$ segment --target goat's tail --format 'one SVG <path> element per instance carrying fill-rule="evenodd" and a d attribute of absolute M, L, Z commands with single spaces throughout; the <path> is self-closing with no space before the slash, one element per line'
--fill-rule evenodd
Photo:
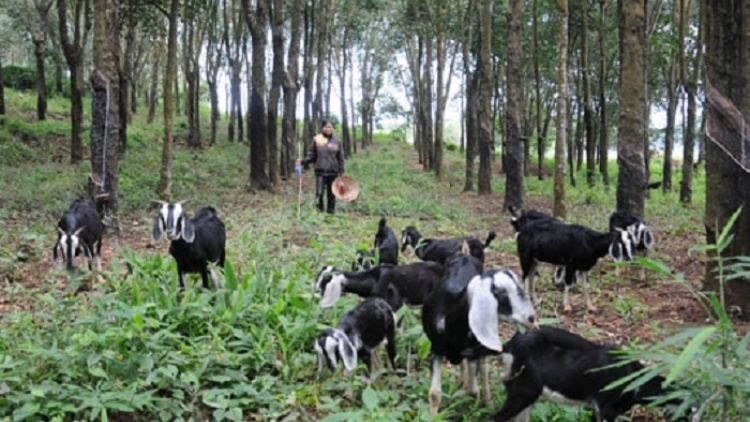
<path fill-rule="evenodd" d="M 384 217 L 382 217 L 379 222 L 379 229 L 381 230 L 385 227 L 387 223 L 387 219 Z"/>
<path fill-rule="evenodd" d="M 490 231 L 488 236 L 485 242 L 484 247 L 485 249 L 489 247 L 492 242 L 496 237 L 496 233 L 494 231 Z"/>

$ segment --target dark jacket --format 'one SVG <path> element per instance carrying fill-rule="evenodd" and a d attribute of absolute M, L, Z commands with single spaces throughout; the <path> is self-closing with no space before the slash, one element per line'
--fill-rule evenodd
<path fill-rule="evenodd" d="M 329 139 L 320 134 L 315 136 L 310 146 L 306 157 L 302 160 L 302 164 L 314 163 L 315 175 L 336 176 L 344 174 L 345 168 L 343 154 L 343 147 L 341 141 L 332 135 Z"/>

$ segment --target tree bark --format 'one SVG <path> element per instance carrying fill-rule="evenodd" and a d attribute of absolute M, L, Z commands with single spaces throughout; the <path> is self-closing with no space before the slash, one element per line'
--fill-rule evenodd
<path fill-rule="evenodd" d="M 645 65 L 644 61 L 646 18 L 646 0 L 618 0 L 621 66 L 620 89 L 620 112 L 618 124 L 618 155 L 617 160 L 619 169 L 617 189 L 617 209 L 628 211 L 635 215 L 644 216 L 645 196 L 647 180 L 644 152 L 644 140 L 647 136 L 644 132 L 645 108 Z"/>
<path fill-rule="evenodd" d="M 296 114 L 298 92 L 299 94 L 299 63 L 302 29 L 302 23 L 305 4 L 305 0 L 293 0 L 291 22 L 291 36 L 288 50 L 286 74 L 283 83 L 284 105 L 284 113 L 282 123 L 282 148 L 285 152 L 281 165 L 283 175 L 290 177 L 293 170 L 294 158 L 301 158 L 298 144 Z"/>
<path fill-rule="evenodd" d="M 708 244 L 714 244 L 733 213 L 742 206 L 742 211 L 730 232 L 735 236 L 723 254 L 724 258 L 750 255 L 750 195 L 750 174 L 742 169 L 715 141 L 746 142 L 747 132 L 729 132 L 723 122 L 722 110 L 709 102 L 706 107 L 707 120 L 706 129 L 708 140 L 705 145 L 706 175 L 706 214 L 705 219 Z M 707 93 L 712 88 L 732 102 L 744 119 L 750 118 L 750 87 L 747 82 L 747 76 L 750 72 L 750 56 L 746 55 L 750 41 L 750 34 L 747 30 L 750 26 L 750 9 L 746 1 L 736 0 L 707 0 L 706 5 L 706 80 L 713 87 L 707 87 Z M 750 283 L 747 277 L 723 281 L 726 306 L 738 309 L 742 318 L 750 320 Z M 717 265 L 716 260 L 709 260 L 706 266 L 705 289 L 719 292 L 722 285 L 716 271 Z M 715 139 L 730 134 L 733 139 Z"/>
<path fill-rule="evenodd" d="M 553 216 L 563 219 L 567 218 L 567 212 L 565 178 L 565 150 L 567 142 L 568 124 L 568 74 L 567 70 L 568 50 L 568 9 L 567 0 L 557 0 L 559 25 L 558 58 L 558 83 L 556 136 L 555 153 L 554 196 Z"/>
<path fill-rule="evenodd" d="M 177 65 L 177 28 L 179 21 L 179 0 L 171 0 L 170 7 L 168 36 L 167 47 L 167 61 L 164 76 L 164 102 L 164 135 L 160 173 L 160 181 L 157 194 L 161 200 L 169 201 L 171 196 L 172 180 L 172 160 L 173 138 L 173 124 L 175 100 L 175 96 L 172 90 L 175 84 Z"/>
<path fill-rule="evenodd" d="M 36 31 L 32 22 L 31 13 L 28 8 L 28 3 L 24 0 L 24 6 L 26 9 L 26 25 L 34 47 L 34 52 L 36 68 L 37 88 L 37 119 L 40 121 L 46 120 L 47 102 L 47 92 L 45 72 L 45 65 L 48 28 L 48 13 L 55 0 L 34 0 L 34 7 L 39 20 L 39 27 Z"/>
<path fill-rule="evenodd" d="M 119 154 L 122 155 L 126 153 L 127 149 L 127 128 L 129 120 L 129 113 L 130 87 L 133 76 L 133 61 L 136 39 L 136 22 L 135 14 L 132 10 L 128 19 L 128 23 L 125 41 L 126 46 L 124 54 L 122 58 L 120 77 L 120 99 L 119 110 L 121 126 L 119 140 Z"/>
<path fill-rule="evenodd" d="M 607 0 L 599 0 L 600 8 L 600 18 L 598 34 L 599 44 L 599 110 L 600 114 L 599 119 L 600 123 L 599 140 L 599 169 L 605 186 L 609 187 L 610 182 L 608 168 L 609 136 L 609 129 L 607 115 L 606 82 L 607 77 L 606 56 L 606 39 L 605 34 L 607 6 Z"/>
<path fill-rule="evenodd" d="M 6 113 L 5 100 L 4 93 L 3 70 L 2 55 L 0 55 L 0 115 L 5 115 Z"/>
<path fill-rule="evenodd" d="M 269 0 L 258 0 L 254 9 L 250 0 L 243 0 L 243 6 L 245 17 L 250 29 L 252 42 L 252 73 L 250 103 L 248 114 L 248 138 L 250 146 L 250 171 L 249 184 L 251 189 L 256 190 L 268 191 L 272 188 L 266 167 L 268 163 L 267 150 L 268 136 L 266 98 L 267 80 L 265 70 L 266 57 L 267 35 L 269 27 Z"/>
<path fill-rule="evenodd" d="M 315 76 L 315 67 L 313 61 L 316 35 L 315 10 L 316 5 L 315 0 L 311 4 L 306 6 L 304 16 L 305 37 L 303 70 L 303 82 L 305 94 L 303 98 L 304 122 L 302 137 L 302 156 L 306 155 L 309 142 L 311 141 L 315 133 L 315 128 L 313 108 L 313 79 Z"/>
<path fill-rule="evenodd" d="M 582 24 L 581 45 L 581 58 L 582 68 L 581 68 L 584 98 L 583 115 L 585 131 L 587 183 L 590 188 L 596 185 L 596 144 L 594 124 L 594 115 L 592 106 L 591 89 L 591 85 L 589 75 L 589 58 L 588 35 L 588 13 L 587 0 L 582 0 L 581 5 Z"/>
<path fill-rule="evenodd" d="M 504 164 L 504 170 L 506 174 L 506 180 L 505 199 L 503 207 L 506 211 L 512 207 L 516 209 L 523 209 L 524 205 L 524 159 L 520 118 L 522 77 L 521 72 L 522 59 L 521 54 L 523 6 L 523 0 L 511 0 L 506 15 L 508 23 L 507 81 L 507 106 L 506 111 L 507 139 L 507 147 Z"/>
<path fill-rule="evenodd" d="M 73 11 L 73 40 L 71 41 L 68 31 L 68 0 L 58 0 L 57 7 L 61 46 L 70 71 L 71 123 L 71 163 L 77 163 L 83 159 L 83 98 L 84 94 L 83 57 L 83 50 L 86 37 L 83 33 L 88 31 L 83 25 L 84 14 L 89 6 L 82 0 L 75 0 Z"/>
<path fill-rule="evenodd" d="M 165 47 L 163 39 L 160 38 L 154 50 L 153 59 L 151 65 L 149 96 L 149 109 L 147 119 L 147 124 L 152 124 L 155 117 L 156 108 L 158 104 L 159 73 L 161 60 L 165 53 Z"/>
<path fill-rule="evenodd" d="M 539 13 L 538 6 L 538 0 L 534 0 L 533 7 L 533 59 L 535 86 L 536 104 L 536 119 L 537 141 L 538 167 L 538 179 L 543 181 L 543 165 L 545 149 L 545 140 L 542 133 L 542 106 L 543 100 L 541 96 L 541 79 L 539 65 L 539 32 L 538 17 Z"/>
<path fill-rule="evenodd" d="M 478 145 L 479 157 L 478 192 L 481 196 L 491 194 L 491 159 L 493 147 L 493 124 L 491 117 L 492 69 L 491 53 L 492 49 L 492 0 L 480 0 L 477 5 L 477 10 L 479 18 L 480 33 L 479 56 L 477 62 L 477 70 L 479 74 L 478 105 Z"/>
<path fill-rule="evenodd" d="M 281 87 L 284 77 L 284 30 L 285 0 L 273 0 L 273 6 L 271 15 L 273 56 L 273 62 L 271 88 L 269 95 L 268 118 L 268 172 L 269 180 L 272 186 L 278 185 L 279 179 L 279 152 L 277 135 L 278 119 L 278 105 L 281 95 Z"/>
<path fill-rule="evenodd" d="M 111 213 L 116 213 L 119 207 L 118 194 L 118 145 L 120 124 L 119 117 L 119 65 L 118 0 L 103 0 L 94 2 L 94 37 L 93 48 L 94 68 L 90 79 L 92 90 L 91 159 L 91 174 L 89 186 L 89 194 L 109 193 L 107 205 Z"/>
<path fill-rule="evenodd" d="M 689 205 L 692 201 L 693 171 L 695 166 L 694 157 L 695 131 L 697 119 L 696 116 L 696 93 L 703 63 L 703 50 L 705 34 L 705 2 L 700 2 L 699 9 L 698 36 L 696 42 L 697 45 L 696 52 L 693 62 L 693 72 L 689 79 L 684 75 L 682 80 L 687 96 L 687 123 L 683 143 L 684 148 L 683 153 L 682 176 L 680 191 L 680 202 Z M 688 11 L 684 10 L 683 12 L 686 20 Z M 684 51 L 679 52 L 685 61 Z"/>

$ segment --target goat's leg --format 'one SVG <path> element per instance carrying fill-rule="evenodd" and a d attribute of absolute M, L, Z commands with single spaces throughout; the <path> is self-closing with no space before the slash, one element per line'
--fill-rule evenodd
<path fill-rule="evenodd" d="M 460 370 L 461 376 L 461 383 L 463 388 L 467 391 L 469 391 L 470 380 L 469 377 L 469 371 L 468 360 L 464 358 L 461 362 Z"/>
<path fill-rule="evenodd" d="M 393 372 L 396 368 L 395 363 L 396 353 L 395 330 L 391 330 L 387 335 L 387 340 L 386 349 L 388 356 L 388 362 L 389 370 Z"/>
<path fill-rule="evenodd" d="M 206 290 L 210 289 L 208 281 L 208 266 L 201 268 L 200 273 L 201 277 L 203 286 Z"/>
<path fill-rule="evenodd" d="M 588 310 L 592 312 L 596 312 L 597 308 L 592 304 L 589 292 L 588 279 L 588 273 L 582 271 L 581 276 L 583 287 L 586 304 Z"/>
<path fill-rule="evenodd" d="M 514 419 L 514 422 L 528 422 L 530 414 L 531 406 L 529 406 L 518 414 Z"/>
<path fill-rule="evenodd" d="M 527 271 L 525 272 L 526 276 L 524 278 L 525 286 L 526 293 L 528 294 L 532 304 L 536 305 L 537 301 L 535 289 L 535 281 L 537 270 L 538 264 L 536 261 L 532 261 Z"/>
<path fill-rule="evenodd" d="M 565 285 L 563 302 L 564 308 L 563 307 L 564 312 L 570 312 L 572 311 L 572 307 L 570 303 L 569 290 L 570 292 L 571 285 L 566 283 Z"/>
<path fill-rule="evenodd" d="M 477 378 L 478 364 L 478 360 L 472 360 L 467 362 L 468 376 L 468 382 L 465 386 L 466 391 L 472 395 L 478 398 L 480 394 L 480 390 Z"/>
<path fill-rule="evenodd" d="M 439 407 L 442 396 L 442 364 L 443 358 L 440 356 L 433 356 L 432 365 L 432 376 L 431 385 L 429 393 L 430 411 L 432 416 L 437 416 Z"/>
<path fill-rule="evenodd" d="M 483 391 L 483 399 L 485 406 L 489 408 L 493 408 L 492 398 L 490 390 L 489 379 L 489 365 L 486 358 L 480 358 L 479 363 L 480 378 L 481 384 Z"/>
<path fill-rule="evenodd" d="M 537 397 L 516 397 L 509 394 L 501 409 L 497 412 L 493 418 L 494 422 L 510 422 L 511 420 L 514 422 L 527 422 L 529 418 L 530 410 Z"/>
<path fill-rule="evenodd" d="M 376 373 L 380 371 L 382 368 L 382 363 L 379 355 L 377 352 L 377 348 L 373 349 L 369 352 L 372 364 L 372 371 Z"/>

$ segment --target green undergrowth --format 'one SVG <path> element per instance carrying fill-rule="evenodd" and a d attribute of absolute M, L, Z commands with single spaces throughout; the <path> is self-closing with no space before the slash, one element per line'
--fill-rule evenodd
<path fill-rule="evenodd" d="M 87 272 L 74 276 L 62 290 L 54 287 L 63 275 L 56 271 L 42 275 L 40 288 L 6 281 L 2 287 L 3 298 L 35 297 L 28 308 L 7 313 L 0 318 L 0 421 L 138 420 L 143 421 L 255 420 L 347 421 L 456 421 L 488 419 L 490 411 L 459 387 L 458 368 L 444 369 L 442 412 L 434 419 L 429 414 L 429 342 L 422 332 L 419 310 L 402 309 L 403 333 L 397 336 L 397 373 L 378 372 L 369 387 L 361 381 L 362 367 L 353 379 L 318 368 L 312 342 L 321 330 L 334 324 L 358 299 L 344 296 L 332 309 L 320 309 L 312 283 L 323 264 L 348 269 L 357 249 L 370 246 L 380 217 L 386 216 L 395 232 L 413 224 L 427 236 L 483 234 L 491 227 L 462 201 L 458 185 L 449 180 L 462 180 L 459 154 L 447 151 L 447 174 L 442 183 L 417 167 L 413 147 L 380 135 L 374 145 L 347 162 L 347 173 L 359 182 L 362 195 L 352 203 L 341 203 L 334 217 L 315 211 L 312 172 L 305 173 L 299 213 L 296 179 L 280 183 L 274 194 L 248 191 L 248 145 L 227 142 L 223 131 L 216 146 L 195 151 L 185 148 L 180 140 L 187 130 L 181 117 L 176 125 L 178 143 L 174 154 L 174 199 L 192 199 L 186 206 L 190 211 L 205 205 L 215 205 L 227 227 L 227 262 L 218 288 L 204 291 L 197 277 L 190 277 L 185 293 L 178 290 L 175 264 L 165 244 L 144 248 L 155 211 L 149 206 L 158 183 L 162 133 L 160 124 L 147 125 L 142 115 L 137 115 L 129 129 L 128 153 L 120 159 L 120 219 L 139 240 L 115 249 L 112 264 L 101 274 L 104 280 L 85 293 L 76 293 L 78 285 L 91 282 Z M 54 224 L 73 198 L 84 193 L 90 164 L 69 165 L 66 161 L 30 162 L 22 155 L 13 166 L 0 163 L 0 257 L 0 264 L 14 268 L 18 244 L 27 244 L 35 255 L 47 258 L 55 238 Z M 569 188 L 570 220 L 603 230 L 614 200 L 614 188 Z M 647 214 L 662 216 L 675 224 L 669 231 L 695 230 L 699 208 L 675 205 L 674 194 L 664 195 L 658 192 L 648 202 Z M 587 419 L 589 412 L 540 402 L 532 412 L 532 421 L 572 422 Z M 551 182 L 526 178 L 528 196 L 536 201 L 551 199 Z M 638 303 L 622 298 L 615 306 L 622 317 L 638 323 Z M 500 369 L 495 362 L 491 382 L 496 408 L 503 400 Z M 513 239 L 500 239 L 493 246 L 513 251 Z M 502 176 L 494 175 L 494 192 L 502 192 Z M 354 393 L 350 399 L 344 394 L 350 387 Z M 117 240 L 108 235 L 105 242 Z"/>

